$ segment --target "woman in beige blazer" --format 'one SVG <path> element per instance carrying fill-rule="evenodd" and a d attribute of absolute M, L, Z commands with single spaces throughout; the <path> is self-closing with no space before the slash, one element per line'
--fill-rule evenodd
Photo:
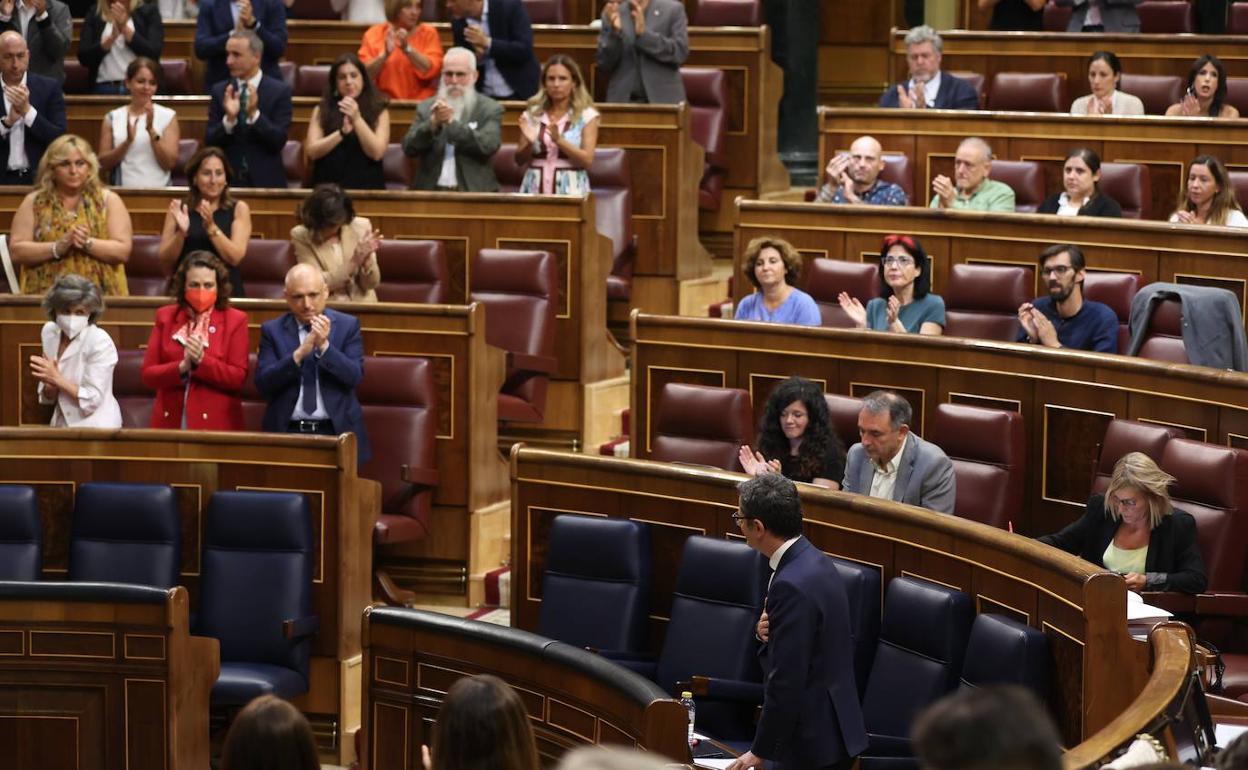
<path fill-rule="evenodd" d="M 299 213 L 300 224 L 291 229 L 291 238 L 297 261 L 317 266 L 323 272 L 332 300 L 378 302 L 375 290 L 381 279 L 375 252 L 383 236 L 374 231 L 369 220 L 355 215 L 353 204 L 349 197 L 337 184 L 323 184 L 317 186 L 301 207 Z"/>

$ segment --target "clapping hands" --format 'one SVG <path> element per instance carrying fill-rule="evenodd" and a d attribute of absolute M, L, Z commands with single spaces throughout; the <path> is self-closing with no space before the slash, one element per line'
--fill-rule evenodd
<path fill-rule="evenodd" d="M 865 308 L 858 299 L 851 296 L 846 292 L 841 292 L 838 296 L 838 303 L 842 309 L 854 323 L 857 328 L 865 328 L 867 324 L 867 314 Z"/>
<path fill-rule="evenodd" d="M 172 217 L 179 232 L 184 238 L 189 232 L 189 212 L 186 204 L 177 200 L 171 200 L 168 208 L 170 216 Z"/>
<path fill-rule="evenodd" d="M 777 459 L 769 461 L 765 459 L 761 453 L 753 450 L 747 445 L 742 445 L 739 450 L 739 460 L 744 472 L 752 476 L 768 473 L 779 473 L 781 469 L 781 462 Z"/>

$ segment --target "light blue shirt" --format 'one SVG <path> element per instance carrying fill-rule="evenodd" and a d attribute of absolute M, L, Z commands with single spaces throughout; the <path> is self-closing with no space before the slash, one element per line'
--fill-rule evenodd
<path fill-rule="evenodd" d="M 481 58 L 484 79 L 483 90 L 485 94 L 496 99 L 504 99 L 514 96 L 514 92 L 503 76 L 488 49 Z M 492 40 L 488 16 L 488 1 L 482 5 L 482 15 L 479 22 L 473 19 L 467 19 L 467 24 L 471 26 L 480 26 L 485 35 Z"/>
<path fill-rule="evenodd" d="M 758 321 L 813 326 L 821 326 L 822 316 L 816 303 L 810 295 L 794 287 L 787 299 L 774 311 L 770 311 L 766 308 L 761 292 L 756 292 L 743 299 L 735 310 L 735 320 Z"/>
<path fill-rule="evenodd" d="M 325 406 L 319 382 L 319 368 L 318 366 L 316 382 L 316 410 L 309 415 L 303 408 L 302 401 L 302 389 L 296 401 L 291 416 L 291 420 L 326 420 L 330 418 Z M 304 342 L 311 330 L 302 323 L 299 327 L 299 337 L 300 345 Z M 315 361 L 321 357 L 319 350 L 314 349 L 311 355 Z"/>

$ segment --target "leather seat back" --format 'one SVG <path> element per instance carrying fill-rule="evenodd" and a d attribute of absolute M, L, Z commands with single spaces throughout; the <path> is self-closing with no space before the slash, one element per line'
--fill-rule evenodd
<path fill-rule="evenodd" d="M 608 297 L 627 300 L 631 293 L 631 281 L 636 251 L 636 238 L 633 231 L 633 211 L 630 169 L 626 149 L 616 147 L 598 147 L 595 152 L 593 163 L 587 171 L 595 203 L 595 220 L 599 233 L 608 237 L 612 243 L 612 264 L 610 275 L 616 281 L 608 280 Z M 612 286 L 614 282 L 622 284 L 613 293 Z"/>
<path fill-rule="evenodd" d="M 1227 86 L 1226 103 L 1235 107 L 1239 110 L 1241 115 L 1248 114 L 1248 78 L 1227 77 Z M 1241 5 L 1237 3 L 1231 7 L 1245 9 L 1245 14 L 1248 15 L 1248 5 Z M 1241 202 L 1248 199 L 1240 197 Z"/>
<path fill-rule="evenodd" d="M 1192 515 L 1196 521 L 1199 549 L 1205 564 L 1209 591 L 1241 592 L 1248 589 L 1248 514 L 1248 451 L 1241 449 L 1176 437 L 1165 444 L 1159 466 L 1177 479 L 1170 489 L 1173 506 Z"/>
<path fill-rule="evenodd" d="M 154 405 L 155 393 L 142 382 L 141 376 L 144 351 L 132 349 L 118 349 L 118 360 L 113 373 L 113 393 L 119 405 L 122 416 L 122 428 L 149 428 L 151 424 L 151 415 Z"/>
<path fill-rule="evenodd" d="M 1044 31 L 1051 32 L 1065 32 L 1073 12 L 1073 7 L 1060 7 L 1049 1 L 1044 7 L 1043 12 L 1043 25 Z"/>
<path fill-rule="evenodd" d="M 379 270 L 384 280 L 375 288 L 379 301 L 433 304 L 445 304 L 449 297 L 449 273 L 446 258 L 444 244 L 437 240 L 385 240 L 379 246 L 376 253 Z"/>
<path fill-rule="evenodd" d="M 899 185 L 906 194 L 909 201 L 916 202 L 913 189 L 913 173 L 911 159 L 906 154 L 886 153 L 882 156 L 884 167 L 880 174 L 879 178 L 891 183 Z"/>
<path fill-rule="evenodd" d="M 267 402 L 256 386 L 254 381 L 257 368 L 257 353 L 249 352 L 248 371 L 240 395 L 244 430 L 255 432 L 263 432 L 263 417 L 267 407 Z"/>
<path fill-rule="evenodd" d="M 188 186 L 186 167 L 190 159 L 199 150 L 200 142 L 196 139 L 179 138 L 178 155 L 171 172 L 170 185 L 175 186 Z"/>
<path fill-rule="evenodd" d="M 63 93 L 68 94 L 89 94 L 93 85 L 90 81 L 90 72 L 86 66 L 82 64 L 75 58 L 65 58 L 64 63 L 65 79 L 63 83 Z"/>
<path fill-rule="evenodd" d="M 809 293 L 819 307 L 823 326 L 841 328 L 855 328 L 855 324 L 841 307 L 837 298 L 841 292 L 845 292 L 865 305 L 879 294 L 878 275 L 878 265 L 871 263 L 852 262 L 838 259 L 817 258 L 808 260 L 804 267 L 805 292 Z"/>
<path fill-rule="evenodd" d="M 951 74 L 967 82 L 971 85 L 975 92 L 981 109 L 985 103 L 985 79 L 983 74 L 978 72 L 961 70 L 951 70 Z"/>
<path fill-rule="evenodd" d="M 1043 169 L 1038 161 L 1025 161 L 995 160 L 991 166 L 990 178 L 1008 185 L 1014 190 L 1016 199 L 1015 212 L 1020 213 L 1034 213 L 1046 197 Z"/>
<path fill-rule="evenodd" d="M 563 0 L 523 0 L 523 5 L 529 16 L 531 24 L 545 24 L 560 25 L 565 23 L 563 8 Z"/>
<path fill-rule="evenodd" d="M 1107 427 L 1105 435 L 1101 443 L 1091 490 L 1093 494 L 1104 494 L 1108 488 L 1115 464 L 1125 455 L 1131 452 L 1142 452 L 1155 462 L 1160 463 L 1167 443 L 1172 440 L 1183 437 L 1181 429 L 1171 426 L 1124 419 L 1112 419 Z"/>
<path fill-rule="evenodd" d="M 691 25 L 712 27 L 731 26 L 756 27 L 761 25 L 761 10 L 759 0 L 699 0 L 691 20 Z"/>
<path fill-rule="evenodd" d="M 1137 354 L 1141 358 L 1179 363 L 1189 363 L 1182 334 L 1182 303 L 1176 298 L 1166 298 L 1152 306 L 1152 312 L 1148 320 L 1144 340 Z"/>
<path fill-rule="evenodd" d="M 997 72 L 992 79 L 986 107 L 993 111 L 1014 111 L 1063 113 L 1068 111 L 1069 104 L 1064 73 L 1048 72 Z"/>
<path fill-rule="evenodd" d="M 946 323 L 944 334 L 948 336 L 1007 341 L 1016 341 L 1019 331 L 1017 313 L 1020 305 L 1031 300 L 1034 283 L 1034 270 L 1020 266 L 957 264 L 951 266 L 948 282 L 943 295 L 946 309 Z"/>
<path fill-rule="evenodd" d="M 713 167 L 723 169 L 728 165 L 726 139 L 729 97 L 726 73 L 722 69 L 707 67 L 681 67 L 680 71 L 691 113 L 690 128 L 691 138 L 705 150 L 705 161 Z"/>
<path fill-rule="evenodd" d="M 1227 33 L 1234 35 L 1243 35 L 1248 34 L 1248 5 L 1240 2 L 1231 2 L 1229 6 Z"/>
<path fill-rule="evenodd" d="M 128 583 L 170 588 L 179 584 L 179 568 L 181 556 L 181 521 L 173 488 L 166 484 L 88 482 L 79 485 L 76 496 L 70 546 L 68 579 L 74 581 Z"/>
<path fill-rule="evenodd" d="M 1147 115 L 1164 115 L 1169 106 L 1176 103 L 1182 98 L 1185 82 L 1181 76 L 1170 75 L 1131 74 L 1123 73 L 1118 88 L 1122 92 L 1138 97 L 1143 103 Z"/>
<path fill-rule="evenodd" d="M 745 390 L 676 383 L 666 383 L 660 392 L 654 416 L 650 460 L 705 465 L 732 471 L 741 471 L 738 457 L 739 449 L 743 444 L 752 445 L 754 440 L 753 419 L 750 396 Z"/>
<path fill-rule="evenodd" d="M 1118 352 L 1123 354 L 1128 348 L 1130 338 L 1128 325 L 1131 302 L 1140 287 L 1140 280 L 1138 274 L 1101 271 L 1086 271 L 1083 290 L 1085 299 L 1103 303 L 1111 308 L 1119 319 Z"/>
<path fill-rule="evenodd" d="M 407 190 L 411 188 L 413 180 L 413 173 L 411 159 L 403 151 L 401 144 L 397 143 L 389 143 L 382 158 L 384 179 L 387 190 Z"/>
<path fill-rule="evenodd" d="M 0 580 L 11 581 L 35 581 L 39 579 L 42 566 L 42 519 L 35 491 L 30 485 L 0 484 Z"/>
<path fill-rule="evenodd" d="M 181 58 L 171 59 L 161 58 L 160 62 L 161 70 L 160 93 L 170 95 L 191 95 L 191 70 L 189 61 Z"/>
<path fill-rule="evenodd" d="M 273 299 L 284 299 L 285 274 L 296 264 L 293 248 L 289 240 L 280 240 L 253 238 L 248 242 L 245 257 L 239 265 L 248 298 Z"/>
<path fill-rule="evenodd" d="M 845 447 L 851 447 L 855 444 L 860 442 L 860 434 L 858 428 L 858 418 L 862 408 L 862 399 L 850 396 L 832 393 L 825 393 L 824 398 L 827 405 L 833 430 L 840 438 Z"/>
<path fill-rule="evenodd" d="M 1101 165 L 1101 179 L 1099 183 L 1100 192 L 1119 203 L 1125 219 L 1148 219 L 1151 213 L 1151 184 L 1149 170 L 1146 165 L 1134 163 L 1116 163 L 1106 162 Z"/>
<path fill-rule="evenodd" d="M 515 159 L 516 145 L 512 143 L 503 143 L 491 158 L 491 164 L 499 183 L 500 192 L 518 192 L 525 173 L 525 167 L 520 166 Z"/>
<path fill-rule="evenodd" d="M 880 569 L 872 566 L 835 557 L 831 557 L 844 585 L 849 605 L 850 620 L 854 641 L 854 664 L 855 678 L 860 699 L 865 694 L 868 678 L 878 642 L 882 602 Z"/>
<path fill-rule="evenodd" d="M 1248 202 L 1248 171 L 1233 171 L 1228 171 L 1229 181 L 1233 189 L 1237 201 L 1241 203 L 1241 206 Z M 1246 93 L 1245 106 L 1245 114 L 1248 114 L 1248 93 Z M 1245 83 L 1248 84 L 1248 78 L 1244 78 Z"/>
<path fill-rule="evenodd" d="M 303 64 L 296 67 L 295 82 L 292 96 L 301 97 L 321 97 L 325 90 L 328 83 L 330 65 L 311 65 Z"/>
<path fill-rule="evenodd" d="M 304 186 L 307 179 L 307 169 L 301 141 L 295 140 L 287 140 L 281 152 L 282 160 L 288 188 L 293 189 L 299 189 Z"/>
<path fill-rule="evenodd" d="M 1136 7 L 1140 22 L 1140 33 L 1148 34 L 1192 33 L 1196 31 L 1195 22 L 1194 4 L 1188 0 L 1143 0 Z"/>
<path fill-rule="evenodd" d="M 158 256 L 160 235 L 134 235 L 132 241 L 132 250 L 125 267 L 130 296 L 169 296 L 167 286 L 169 277 L 161 264 Z"/>
<path fill-rule="evenodd" d="M 1025 440 L 1023 419 L 1017 412 L 946 403 L 937 405 L 928 435 L 929 440 L 941 447 L 953 463 L 957 490 L 955 508 L 956 515 L 1003 529 L 1021 512 L 1025 470 Z"/>
<path fill-rule="evenodd" d="M 1046 637 L 1043 632 L 1002 615 L 984 613 L 976 616 L 971 627 L 963 669 L 960 680 L 962 687 L 979 687 L 997 684 L 1012 684 L 1025 687 L 1043 702 L 1046 698 L 1049 680 L 1049 653 Z"/>
<path fill-rule="evenodd" d="M 631 520 L 566 514 L 555 517 L 551 524 L 542 583 L 542 600 L 537 629 L 539 634 L 579 647 L 638 652 L 646 649 L 651 585 L 651 548 L 649 527 Z"/>

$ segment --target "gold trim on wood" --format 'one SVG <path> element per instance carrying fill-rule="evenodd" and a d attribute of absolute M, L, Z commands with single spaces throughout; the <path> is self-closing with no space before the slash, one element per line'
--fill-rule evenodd
<path fill-rule="evenodd" d="M 646 372 L 646 384 L 645 388 L 646 402 L 650 406 L 646 409 L 645 442 L 647 455 L 651 450 L 651 426 L 652 414 L 657 403 L 657 399 L 652 393 L 652 383 L 651 372 L 655 370 L 683 372 L 700 372 L 720 375 L 720 387 L 726 387 L 726 371 L 721 369 L 702 369 L 691 367 L 680 367 L 657 365 L 647 365 Z"/>
<path fill-rule="evenodd" d="M 374 655 L 374 674 L 373 681 L 376 682 L 404 687 L 410 686 L 410 663 L 406 660 L 379 655 Z M 382 678 L 379 674 L 376 662 L 382 660 L 402 664 L 404 673 L 404 678 L 401 682 Z"/>
<path fill-rule="evenodd" d="M 29 657 L 47 657 L 93 659 L 116 659 L 115 640 L 115 634 L 111 632 L 101 632 L 70 630 L 44 631 L 31 629 L 29 633 Z M 43 653 L 36 651 L 36 635 L 65 637 L 82 636 L 104 636 L 110 639 L 110 653 L 106 655 L 93 655 L 58 653 Z"/>
<path fill-rule="evenodd" d="M 128 660 L 166 660 L 166 639 L 164 636 L 152 634 L 135 634 L 125 633 L 123 636 L 123 657 Z M 160 641 L 160 656 L 145 656 L 133 655 L 130 653 L 129 646 L 131 639 L 155 639 Z"/>
<path fill-rule="evenodd" d="M 450 423 L 450 434 L 435 434 L 436 439 L 454 440 L 455 436 L 455 385 L 456 379 L 455 368 L 457 355 L 447 353 L 429 353 L 374 350 L 372 355 L 401 356 L 431 358 L 445 358 L 450 359 L 451 371 L 450 403 L 449 407 Z"/>
<path fill-rule="evenodd" d="M 1047 453 L 1049 442 L 1049 425 L 1048 414 L 1050 409 L 1107 416 L 1114 420 L 1118 416 L 1114 413 L 1047 403 L 1041 405 L 1043 415 L 1041 420 L 1042 426 L 1042 436 L 1040 454 L 1041 478 L 1041 499 L 1048 502 L 1053 502 L 1076 507 L 1082 507 L 1086 506 L 1086 500 L 1069 500 L 1050 497 L 1046 494 L 1047 490 Z"/>

